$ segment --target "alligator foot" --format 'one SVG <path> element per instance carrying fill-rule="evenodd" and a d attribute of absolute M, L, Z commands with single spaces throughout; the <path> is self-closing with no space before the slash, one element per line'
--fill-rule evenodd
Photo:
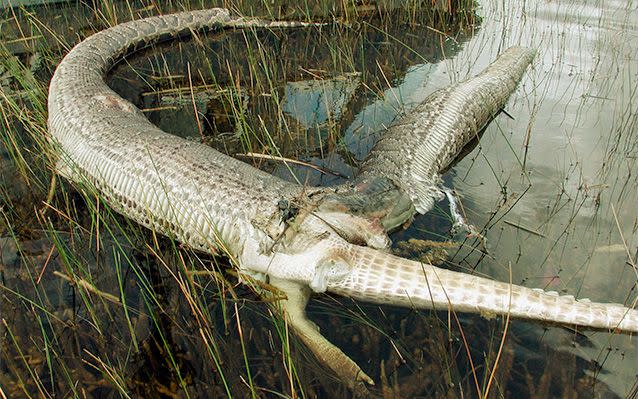
<path fill-rule="evenodd" d="M 321 334 L 318 327 L 307 317 L 305 310 L 311 291 L 306 285 L 286 280 L 271 278 L 269 283 L 286 294 L 287 299 L 278 301 L 279 308 L 289 324 L 297 335 L 303 342 L 323 364 L 328 366 L 333 372 L 351 388 L 356 391 L 366 390 L 364 382 L 374 386 L 374 381 L 350 358 Z"/>

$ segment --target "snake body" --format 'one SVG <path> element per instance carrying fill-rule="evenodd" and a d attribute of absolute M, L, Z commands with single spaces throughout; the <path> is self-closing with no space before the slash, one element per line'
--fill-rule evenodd
<path fill-rule="evenodd" d="M 400 187 L 401 191 L 408 194 L 417 212 L 423 214 L 429 211 L 439 197 L 438 180 L 439 173 L 448 167 L 461 151 L 465 145 L 475 138 L 504 106 L 534 57 L 535 51 L 524 47 L 511 47 L 501 54 L 496 61 L 472 79 L 435 91 L 413 110 L 393 124 L 375 145 L 361 167 L 358 177 L 359 181 L 366 181 L 370 176 L 388 178 Z"/>
<path fill-rule="evenodd" d="M 288 301 L 281 301 L 291 324 L 319 358 L 348 381 L 373 381 L 350 359 L 322 336 L 305 317 L 304 307 L 311 287 L 316 293 L 326 290 L 373 302 L 422 307 L 503 314 L 546 321 L 638 332 L 638 312 L 620 305 L 596 303 L 441 269 L 398 257 L 376 249 L 388 245 L 387 230 L 409 219 L 414 211 L 426 212 L 439 194 L 432 188 L 437 175 L 501 108 L 518 83 L 533 54 L 523 47 L 510 50 L 480 76 L 434 94 L 425 103 L 388 130 L 369 156 L 354 184 L 339 188 L 306 188 L 281 180 L 204 145 L 169 135 L 151 124 L 134 105 L 122 99 L 105 84 L 104 76 L 123 55 L 151 43 L 200 31 L 257 27 L 269 28 L 303 26 L 299 23 L 269 22 L 231 17 L 226 10 L 212 9 L 155 17 L 124 23 L 95 34 L 73 48 L 61 62 L 51 81 L 48 104 L 50 141 L 58 156 L 57 171 L 79 186 L 98 191 L 113 208 L 137 222 L 199 250 L 211 253 L 222 253 L 236 261 L 240 269 L 269 276 L 271 282 L 288 293 Z M 293 224 L 281 222 L 281 201 L 298 204 L 300 211 Z"/>
<path fill-rule="evenodd" d="M 137 222 L 197 249 L 208 252 L 216 252 L 222 244 L 234 256 L 240 255 L 246 240 L 269 241 L 265 229 L 255 228 L 253 221 L 260 215 L 276 215 L 278 200 L 295 196 L 302 189 L 206 146 L 165 133 L 154 125 L 132 104 L 124 100 L 104 83 L 104 76 L 114 63 L 141 43 L 151 43 L 164 38 L 172 38 L 204 29 L 231 29 L 237 26 L 251 26 L 257 23 L 231 18 L 225 9 L 213 9 L 170 15 L 122 24 L 93 35 L 72 50 L 61 62 L 51 81 L 49 95 L 49 132 L 60 154 L 57 170 L 76 183 L 95 186 L 112 207 Z M 277 223 L 270 226 L 273 235 L 278 232 Z M 280 25 L 276 23 L 263 23 L 267 27 Z"/>
<path fill-rule="evenodd" d="M 431 210 L 435 202 L 444 197 L 440 187 L 440 174 L 456 159 L 467 144 L 478 139 L 485 127 L 502 109 L 533 59 L 536 51 L 523 47 L 511 47 L 501 54 L 497 60 L 475 77 L 434 92 L 407 114 L 399 118 L 383 134 L 365 159 L 354 181 L 348 185 L 337 188 L 337 194 L 323 204 L 323 208 L 345 207 L 351 213 L 369 215 L 375 215 L 386 230 L 392 230 L 408 222 L 416 212 L 424 214 Z"/>

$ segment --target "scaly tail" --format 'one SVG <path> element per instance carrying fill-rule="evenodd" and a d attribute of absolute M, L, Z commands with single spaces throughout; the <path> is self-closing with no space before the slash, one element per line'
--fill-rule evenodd
<path fill-rule="evenodd" d="M 344 256 L 353 269 L 347 278 L 340 281 L 331 281 L 328 286 L 328 291 L 370 302 L 424 308 L 504 315 L 508 314 L 513 317 L 594 328 L 630 332 L 638 332 L 638 311 L 618 304 L 597 303 L 584 299 L 578 300 L 569 295 L 561 296 L 554 292 L 546 292 L 540 289 L 533 289 L 443 269 L 402 258 L 364 247 L 352 246 Z"/>

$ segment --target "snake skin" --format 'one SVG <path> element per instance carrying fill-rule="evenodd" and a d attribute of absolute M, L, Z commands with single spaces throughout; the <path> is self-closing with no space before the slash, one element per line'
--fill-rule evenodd
<path fill-rule="evenodd" d="M 61 155 L 57 171 L 75 182 L 95 186 L 112 207 L 139 223 L 202 251 L 215 252 L 222 246 L 232 255 L 239 255 L 246 240 L 253 240 L 267 244 L 270 239 L 265 232 L 270 228 L 273 234 L 280 233 L 283 228 L 274 223 L 261 229 L 255 227 L 253 221 L 264 215 L 275 215 L 278 211 L 277 202 L 285 198 L 292 199 L 302 189 L 206 146 L 165 133 L 149 122 L 134 105 L 124 100 L 104 83 L 104 75 L 116 61 L 140 43 L 148 43 L 204 29 L 217 29 L 257 25 L 254 21 L 233 20 L 225 9 L 214 9 L 156 17 L 122 24 L 93 35 L 77 46 L 63 59 L 52 78 L 49 94 L 49 132 Z M 262 23 L 265 27 L 283 25 L 276 23 Z"/>
<path fill-rule="evenodd" d="M 431 210 L 436 200 L 442 198 L 438 186 L 440 171 L 446 169 L 468 142 L 475 138 L 504 106 L 510 95 L 516 88 L 524 73 L 534 57 L 535 51 L 524 47 L 511 47 L 502 53 L 495 62 L 473 78 L 437 91 L 432 94 L 411 112 L 393 124 L 375 145 L 362 165 L 358 178 L 363 181 L 371 175 L 390 179 L 409 195 L 417 211 L 422 214 Z"/>
<path fill-rule="evenodd" d="M 311 287 L 316 293 L 327 290 L 363 300 L 387 304 L 503 314 L 525 318 L 615 330 L 638 332 L 638 311 L 614 304 L 599 304 L 442 269 L 401 258 L 361 245 L 362 241 L 381 248 L 388 244 L 387 234 L 366 215 L 353 215 L 334 207 L 318 216 L 324 194 L 335 195 L 335 190 L 305 188 L 284 181 L 227 156 L 207 146 L 167 134 L 150 123 L 134 105 L 122 99 L 104 83 L 104 75 L 123 55 L 151 43 L 199 31 L 256 27 L 296 27 L 303 23 L 269 22 L 231 17 L 226 10 L 214 9 L 154 17 L 125 23 L 95 34 L 73 48 L 58 67 L 51 81 L 48 104 L 50 141 L 58 155 L 57 171 L 81 187 L 97 190 L 113 208 L 137 222 L 199 250 L 227 255 L 243 270 L 265 274 L 276 280 L 292 282 L 295 287 Z M 390 180 L 409 195 L 418 211 L 427 211 L 435 199 L 434 179 L 467 141 L 476 135 L 506 103 L 534 54 L 529 49 L 515 48 L 506 51 L 494 64 L 476 78 L 433 94 L 427 101 L 388 130 L 365 163 L 360 175 L 372 180 L 376 174 Z M 337 365 L 345 363 L 352 377 L 372 382 L 347 356 L 332 346 Z M 281 201 L 298 204 L 300 211 L 291 224 L 281 222 Z M 346 237 L 333 227 L 341 221 L 350 226 L 359 237 Z M 323 360 L 327 353 L 317 347 L 314 352 Z"/>

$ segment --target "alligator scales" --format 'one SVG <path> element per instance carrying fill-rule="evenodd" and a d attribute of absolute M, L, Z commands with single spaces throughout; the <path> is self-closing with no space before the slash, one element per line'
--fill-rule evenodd
<path fill-rule="evenodd" d="M 441 193 L 437 186 L 439 174 L 502 108 L 533 58 L 533 51 L 519 47 L 508 49 L 488 68 L 470 80 L 435 92 L 413 111 L 390 127 L 373 149 L 352 183 L 337 187 L 305 188 L 282 180 L 208 147 L 170 135 L 150 123 L 134 105 L 121 98 L 104 83 L 104 76 L 114 64 L 125 55 L 151 43 L 204 30 L 293 27 L 309 24 L 290 22 L 271 22 L 234 17 L 221 8 L 147 18 L 118 25 L 93 35 L 74 47 L 61 62 L 51 81 L 48 101 L 50 142 L 58 155 L 57 172 L 76 184 L 96 189 L 114 209 L 139 223 L 206 253 L 223 253 L 235 260 L 242 271 L 264 277 L 287 294 L 280 307 L 290 324 L 317 357 L 349 383 L 373 382 L 358 365 L 323 337 L 304 313 L 310 292 L 332 292 L 370 302 L 447 310 L 509 314 L 514 317 L 638 333 L 638 311 L 615 304 L 595 303 L 443 269 L 391 255 L 384 250 L 390 242 L 387 232 L 409 221 L 416 212 L 426 213 Z M 302 204 L 293 227 L 280 223 L 280 201 Z"/>

